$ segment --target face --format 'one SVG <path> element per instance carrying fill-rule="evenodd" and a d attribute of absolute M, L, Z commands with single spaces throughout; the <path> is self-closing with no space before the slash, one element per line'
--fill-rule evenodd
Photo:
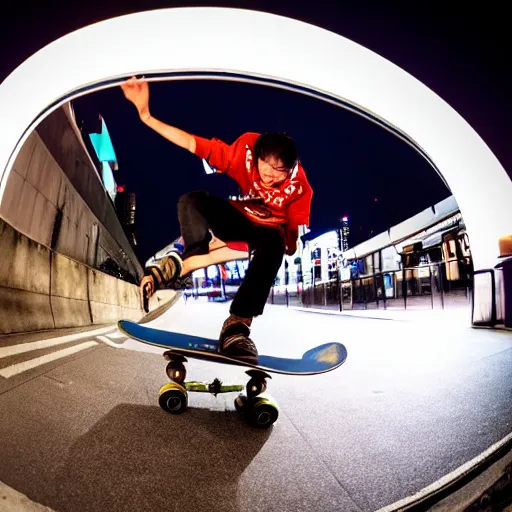
<path fill-rule="evenodd" d="M 269 156 L 264 160 L 258 158 L 258 169 L 262 185 L 266 187 L 271 187 L 280 184 L 288 177 L 289 169 L 285 167 L 281 160 L 273 156 Z"/>

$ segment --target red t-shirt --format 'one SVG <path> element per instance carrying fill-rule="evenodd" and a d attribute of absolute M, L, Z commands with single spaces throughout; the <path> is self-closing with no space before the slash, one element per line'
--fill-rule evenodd
<path fill-rule="evenodd" d="M 296 240 L 299 225 L 309 226 L 311 202 L 313 191 L 307 180 L 303 167 L 299 163 L 294 169 L 286 180 L 278 186 L 271 189 L 267 189 L 259 185 L 259 173 L 257 169 L 257 163 L 253 161 L 253 151 L 254 145 L 260 134 L 248 132 L 240 136 L 233 144 L 229 145 L 216 138 L 208 139 L 194 135 L 196 146 L 195 154 L 204 159 L 219 173 L 225 173 L 237 182 L 245 199 L 239 201 L 229 200 L 232 204 L 245 214 L 252 222 L 264 224 L 281 225 L 285 228 L 285 237 L 293 244 Z M 246 202 L 247 197 L 256 199 L 256 203 L 261 204 L 267 213 L 266 217 L 260 217 L 257 204 L 253 207 L 251 200 Z"/>

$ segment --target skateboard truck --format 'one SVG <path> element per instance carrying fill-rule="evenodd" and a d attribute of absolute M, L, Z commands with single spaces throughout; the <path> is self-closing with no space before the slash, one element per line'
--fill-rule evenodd
<path fill-rule="evenodd" d="M 207 392 L 216 396 L 220 393 L 235 392 L 243 391 L 244 385 L 224 385 L 217 377 L 212 383 L 203 383 L 194 381 L 185 382 L 187 372 L 185 366 L 187 360 L 185 356 L 166 351 L 163 355 L 165 359 L 169 361 L 166 368 L 167 375 L 171 381 L 160 389 L 159 396 L 159 405 L 166 412 L 176 414 L 184 412 L 188 406 L 188 392 Z M 235 399 L 234 404 L 236 410 L 244 415 L 249 423 L 259 428 L 269 428 L 277 419 L 279 414 L 277 404 L 270 396 L 265 394 L 267 387 L 267 379 L 273 378 L 263 370 L 251 369 L 246 371 L 250 378 L 246 386 L 246 394 L 241 394 Z"/>

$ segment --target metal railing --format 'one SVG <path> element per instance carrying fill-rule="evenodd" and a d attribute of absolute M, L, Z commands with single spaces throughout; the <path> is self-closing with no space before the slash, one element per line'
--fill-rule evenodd
<path fill-rule="evenodd" d="M 307 284 L 289 285 L 285 276 L 285 284 L 273 286 L 269 295 L 268 302 L 273 304 L 294 305 L 309 307 L 321 307 L 340 310 L 394 308 L 404 309 L 421 307 L 434 309 L 439 306 L 443 310 L 448 302 L 468 303 L 471 298 L 473 283 L 472 273 L 468 273 L 455 280 L 450 280 L 446 278 L 445 261 L 397 270 L 385 271 L 343 280 L 338 277 L 324 282 L 317 281 Z"/>

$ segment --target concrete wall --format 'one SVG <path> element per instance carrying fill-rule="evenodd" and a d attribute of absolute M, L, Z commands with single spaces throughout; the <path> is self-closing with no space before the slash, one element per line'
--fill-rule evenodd
<path fill-rule="evenodd" d="M 102 184 L 92 156 L 87 151 L 68 105 L 53 113 L 33 131 L 19 153 L 7 182 L 3 200 L 0 207 L 0 252 L 2 259 L 0 266 L 0 333 L 9 333 L 110 323 L 122 318 L 138 320 L 144 315 L 140 306 L 138 286 L 96 270 L 108 257 L 131 276 L 132 283 L 138 283 L 143 271 L 118 219 L 112 202 Z"/>
<path fill-rule="evenodd" d="M 120 266 L 139 278 L 142 276 L 142 268 L 126 236 L 116 213 L 111 199 L 104 188 L 101 178 L 101 165 L 87 136 L 84 141 L 77 126 L 72 109 L 68 103 L 41 122 L 37 129 L 38 134 L 77 193 L 84 201 L 103 229 L 99 229 L 99 241 L 97 245 L 96 261 L 89 261 L 90 266 L 95 267 L 109 257 L 116 261 Z M 85 148 L 86 143 L 89 150 Z"/>
<path fill-rule="evenodd" d="M 0 220 L 0 253 L 2 257 L 0 268 L 0 331 L 4 333 L 17 332 L 28 330 L 40 330 L 53 328 L 54 324 L 49 298 L 50 292 L 50 251 L 45 247 L 23 236 L 7 224 Z"/>
<path fill-rule="evenodd" d="M 79 132 L 66 112 L 67 106 L 54 112 L 31 134 L 19 153 L 7 182 L 4 197 L 0 207 L 0 216 L 20 232 L 60 254 L 68 256 L 95 269 L 109 257 L 138 281 L 142 275 L 143 270 L 122 228 L 111 200 L 103 187 L 92 160 L 81 141 Z"/>
<path fill-rule="evenodd" d="M 121 318 L 138 320 L 144 315 L 140 305 L 138 286 L 126 282 L 91 268 L 75 260 L 57 253 L 21 234 L 4 221 L 0 219 L 0 252 L 3 261 L 0 267 L 0 330 L 1 334 L 112 323 Z"/>

